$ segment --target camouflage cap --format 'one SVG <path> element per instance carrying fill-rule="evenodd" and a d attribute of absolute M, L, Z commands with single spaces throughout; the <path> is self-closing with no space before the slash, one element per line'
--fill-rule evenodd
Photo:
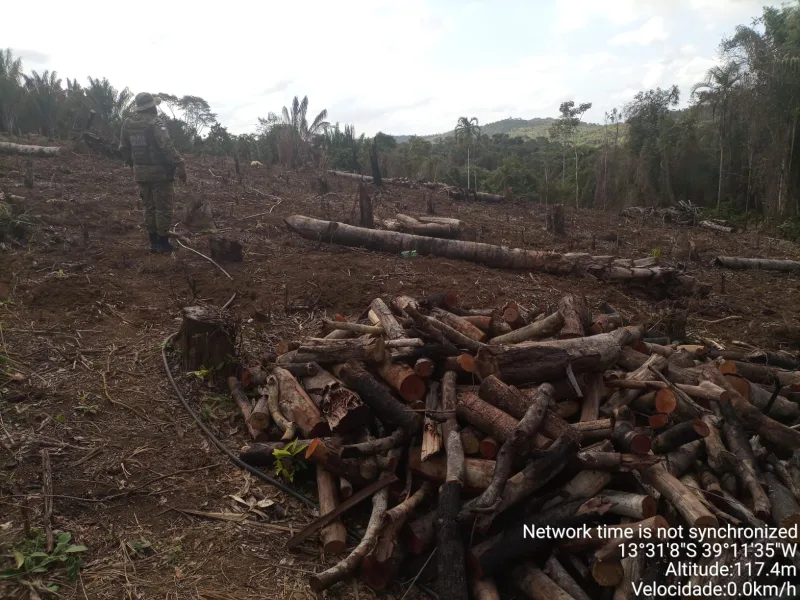
<path fill-rule="evenodd" d="M 135 100 L 135 112 L 141 112 L 150 108 L 153 108 L 161 103 L 161 98 L 155 97 L 151 94 L 146 92 L 141 92 L 136 95 Z"/>

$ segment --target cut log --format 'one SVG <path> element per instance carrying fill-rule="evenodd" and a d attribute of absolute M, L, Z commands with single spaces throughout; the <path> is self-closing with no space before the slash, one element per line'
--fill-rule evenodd
<path fill-rule="evenodd" d="M 673 451 L 661 456 L 661 463 L 670 475 L 679 478 L 687 471 L 694 466 L 700 455 L 704 446 L 703 440 L 698 440 L 682 446 Z"/>
<path fill-rule="evenodd" d="M 375 298 L 370 305 L 370 308 L 378 318 L 380 324 L 383 328 L 386 336 L 389 341 L 406 337 L 404 330 L 383 300 L 379 298 Z"/>
<path fill-rule="evenodd" d="M 280 380 L 274 374 L 267 377 L 266 387 L 268 394 L 268 405 L 272 418 L 277 426 L 283 433 L 282 440 L 287 441 L 293 439 L 297 434 L 297 427 L 292 421 L 286 418 L 282 412 L 280 405 Z"/>
<path fill-rule="evenodd" d="M 500 600 L 500 595 L 494 580 L 490 578 L 480 579 L 472 578 L 471 582 L 470 582 L 473 600 Z"/>
<path fill-rule="evenodd" d="M 429 219 L 422 220 L 404 214 L 398 213 L 395 218 L 390 229 L 417 235 L 437 238 L 456 239 L 460 239 L 460 229 L 445 222 L 430 221 Z"/>
<path fill-rule="evenodd" d="M 362 228 L 374 229 L 374 221 L 372 201 L 367 192 L 363 183 L 359 183 L 357 191 L 360 213 L 360 218 L 359 222 Z"/>
<path fill-rule="evenodd" d="M 782 387 L 792 387 L 800 390 L 800 371 L 793 371 L 781 369 L 766 365 L 753 364 L 739 361 L 723 361 L 719 363 L 720 371 L 726 374 L 737 374 L 752 382 L 773 386 L 778 381 Z"/>
<path fill-rule="evenodd" d="M 343 365 L 338 365 L 334 369 L 346 384 L 350 388 L 359 394 L 363 401 L 386 427 L 403 429 L 410 434 L 414 433 L 419 427 L 419 420 L 416 415 L 408 411 L 404 405 L 395 398 L 387 387 L 378 381 L 365 369 L 363 364 L 356 361 L 349 361 Z"/>
<path fill-rule="evenodd" d="M 61 147 L 47 147 L 28 145 L 23 145 L 6 142 L 0 142 L 0 154 L 11 154 L 44 157 L 50 157 L 57 156 L 67 150 Z"/>
<path fill-rule="evenodd" d="M 181 354 L 181 366 L 184 371 L 197 371 L 203 369 L 229 370 L 224 366 L 230 364 L 230 358 L 236 355 L 235 349 L 236 329 L 232 316 L 228 312 L 209 306 L 190 306 L 184 308 L 182 323 L 178 337 L 177 344 Z"/>
<path fill-rule="evenodd" d="M 401 252 L 415 250 L 422 255 L 433 255 L 454 259 L 464 259 L 494 267 L 532 270 L 564 275 L 584 270 L 600 279 L 618 282 L 635 282 L 651 289 L 658 288 L 666 292 L 674 291 L 679 293 L 700 294 L 707 293 L 708 287 L 691 277 L 683 275 L 672 269 L 658 266 L 650 267 L 637 266 L 636 261 L 611 257 L 591 257 L 587 255 L 561 255 L 548 252 L 513 249 L 467 241 L 445 240 L 395 232 L 379 231 L 347 225 L 343 223 L 320 220 L 293 214 L 285 219 L 286 225 L 295 233 L 307 239 L 389 252 L 396 255 Z M 652 264 L 652 259 L 645 264 Z"/>
<path fill-rule="evenodd" d="M 290 362 L 316 362 L 321 365 L 342 363 L 351 360 L 380 363 L 386 358 L 385 341 L 381 338 L 357 338 L 355 339 L 332 340 L 326 339 L 307 339 L 296 351 Z M 281 364 L 285 355 L 278 357 L 278 363 Z"/>
<path fill-rule="evenodd" d="M 377 543 L 378 534 L 383 523 L 383 519 L 388 503 L 388 489 L 384 488 L 374 494 L 372 498 L 372 511 L 366 531 L 356 548 L 341 562 L 325 571 L 312 575 L 309 581 L 311 588 L 318 594 L 344 579 L 354 572 L 365 556 L 370 553 Z"/>
<path fill-rule="evenodd" d="M 270 467 L 274 465 L 275 460 L 274 451 L 284 449 L 288 442 L 277 441 L 279 442 L 256 443 L 247 445 L 240 449 L 239 458 L 248 465 L 259 467 Z"/>
<path fill-rule="evenodd" d="M 581 407 L 580 422 L 596 421 L 599 417 L 599 411 L 600 403 L 605 393 L 605 387 L 603 381 L 602 373 L 588 373 L 585 377 L 586 390 Z"/>
<path fill-rule="evenodd" d="M 227 379 L 228 386 L 234 401 L 242 414 L 246 424 L 248 432 L 254 441 L 266 441 L 267 437 L 266 432 L 256 428 L 248 423 L 252 413 L 252 407 L 250 401 L 241 387 L 239 380 L 236 377 L 232 376 Z"/>
<path fill-rule="evenodd" d="M 768 405 L 772 397 L 772 393 L 740 376 L 732 374 L 729 374 L 724 377 L 745 399 L 758 409 L 763 412 Z M 777 420 L 787 422 L 794 422 L 800 415 L 800 406 L 784 397 L 779 394 L 773 402 L 769 410 L 766 414 L 770 417 Z"/>
<path fill-rule="evenodd" d="M 459 315 L 465 320 L 477 327 L 482 331 L 488 334 L 493 331 L 494 323 L 492 316 L 470 315 Z"/>
<path fill-rule="evenodd" d="M 776 477 L 771 473 L 764 473 L 764 480 L 768 489 L 769 498 L 772 508 L 772 520 L 777 525 L 788 529 L 800 526 L 800 506 L 790 490 L 780 483 Z M 795 542 L 800 542 L 799 538 L 790 538 Z"/>
<path fill-rule="evenodd" d="M 559 334 L 559 339 L 568 339 L 580 337 L 584 337 L 590 324 L 590 314 L 584 297 L 570 294 L 561 299 L 558 306 L 558 312 L 563 315 L 564 325 Z"/>
<path fill-rule="evenodd" d="M 503 319 L 513 330 L 521 328 L 532 323 L 537 316 L 543 312 L 538 309 L 528 309 L 514 301 L 510 301 L 503 307 L 502 314 Z"/>
<path fill-rule="evenodd" d="M 485 492 L 472 503 L 468 503 L 464 510 L 485 509 L 496 506 L 512 473 L 515 460 L 518 456 L 524 455 L 537 430 L 543 422 L 549 406 L 553 399 L 553 388 L 548 384 L 543 384 L 539 388 L 535 397 L 521 420 L 517 423 L 504 443 L 498 455 L 491 483 Z"/>
<path fill-rule="evenodd" d="M 349 322 L 324 319 L 323 321 L 323 325 L 326 330 L 344 330 L 363 335 L 365 334 L 376 335 L 380 335 L 384 334 L 384 329 L 380 326 L 375 326 Z M 333 339 L 327 337 L 323 339 Z"/>
<path fill-rule="evenodd" d="M 648 467 L 659 462 L 660 458 L 653 455 L 631 454 L 626 454 L 611 452 L 601 452 L 588 450 L 578 453 L 577 458 L 583 468 L 593 470 L 603 470 L 624 472 L 628 472 L 635 469 L 640 470 Z"/>
<path fill-rule="evenodd" d="M 506 345 L 486 346 L 480 349 L 476 358 L 476 369 L 482 379 L 494 374 L 505 383 L 533 383 L 565 378 L 568 364 L 575 373 L 603 371 L 615 363 L 622 351 L 622 347 L 634 339 L 642 330 L 623 328 L 610 333 L 584 338 L 551 341 L 527 342 L 511 346 Z"/>
<path fill-rule="evenodd" d="M 724 225 L 711 221 L 706 220 L 700 222 L 698 226 L 720 232 L 727 233 L 736 233 L 736 228 L 732 226 L 728 226 Z"/>
<path fill-rule="evenodd" d="M 756 258 L 734 257 L 718 256 L 713 261 L 714 265 L 729 269 L 750 269 L 771 270 L 785 272 L 796 272 L 800 271 L 800 262 L 791 260 L 765 259 Z"/>
<path fill-rule="evenodd" d="M 491 480 L 496 461 L 472 458 L 465 458 L 464 489 L 470 493 L 479 493 L 487 488 Z M 447 470 L 446 458 L 440 455 L 431 457 L 423 463 L 421 459 L 421 450 L 419 446 L 410 448 L 409 455 L 409 465 L 413 472 L 429 480 L 441 483 L 446 482 Z"/>
<path fill-rule="evenodd" d="M 480 443 L 485 437 L 485 435 L 475 427 L 469 425 L 461 429 L 462 446 L 466 455 L 473 456 L 480 454 Z"/>
<path fill-rule="evenodd" d="M 211 258 L 219 262 L 243 262 L 243 249 L 241 244 L 235 240 L 213 237 L 209 239 L 209 246 Z"/>
<path fill-rule="evenodd" d="M 512 574 L 512 578 L 516 586 L 524 592 L 526 596 L 535 600 L 575 600 L 570 594 L 558 585 L 540 569 L 532 563 L 525 563 L 514 568 Z"/>
<path fill-rule="evenodd" d="M 610 438 L 613 432 L 613 419 L 598 419 L 591 421 L 583 421 L 572 424 L 573 428 L 580 433 L 581 437 L 584 442 L 593 442 Z"/>
<path fill-rule="evenodd" d="M 440 321 L 448 325 L 463 335 L 476 341 L 484 343 L 487 339 L 487 334 L 477 327 L 465 319 L 447 311 L 434 307 L 431 311 L 431 315 Z"/>
<path fill-rule="evenodd" d="M 494 438 L 486 436 L 479 442 L 479 452 L 482 457 L 486 459 L 493 459 L 497 456 L 500 446 L 500 445 Z"/>
<path fill-rule="evenodd" d="M 442 434 L 443 442 L 449 438 L 451 431 L 455 429 L 456 425 L 455 417 L 458 401 L 456 393 L 456 382 L 457 374 L 453 371 L 448 370 L 444 373 L 441 383 L 441 405 L 443 413 L 446 417 L 446 420 L 442 427 Z"/>
<path fill-rule="evenodd" d="M 383 362 L 378 366 L 377 370 L 383 379 L 394 389 L 398 392 L 405 402 L 415 408 L 421 408 L 423 405 L 422 401 L 425 395 L 426 388 L 424 380 L 413 371 L 409 366 L 402 363 Z"/>
<path fill-rule="evenodd" d="M 281 368 L 274 368 L 272 376 L 277 382 L 279 396 L 278 401 L 281 413 L 298 426 L 303 435 L 309 438 L 324 437 L 330 435 L 330 428 L 318 409 L 302 387 L 291 373 Z"/>
<path fill-rule="evenodd" d="M 541 320 L 537 320 L 530 324 L 514 330 L 506 334 L 492 338 L 489 342 L 491 344 L 513 344 L 529 340 L 537 340 L 555 336 L 561 330 L 564 325 L 564 318 L 561 312 L 557 311 L 551 315 Z"/>
<path fill-rule="evenodd" d="M 320 517 L 334 510 L 338 504 L 337 478 L 317 465 L 316 472 Z M 346 531 L 341 519 L 337 519 L 320 530 L 320 536 L 324 552 L 331 555 L 340 554 L 346 549 Z"/>
<path fill-rule="evenodd" d="M 468 391 L 459 395 L 456 410 L 458 418 L 471 424 L 501 443 L 510 438 L 518 422 L 507 413 L 482 400 L 476 395 Z M 553 441 L 538 433 L 529 441 L 528 449 L 547 449 Z"/>
<path fill-rule="evenodd" d="M 545 224 L 547 232 L 557 235 L 566 235 L 565 227 L 564 208 L 562 204 L 557 204 L 549 207 L 546 214 Z"/>
<path fill-rule="evenodd" d="M 416 375 L 423 378 L 429 378 L 433 375 L 435 367 L 434 361 L 428 358 L 421 358 L 415 361 L 413 370 Z"/>
<path fill-rule="evenodd" d="M 302 383 L 304 388 L 325 417 L 332 432 L 338 435 L 342 435 L 359 431 L 366 423 L 370 415 L 369 408 L 363 403 L 358 395 L 344 386 L 344 384 L 328 372 L 318 367 L 316 375 L 302 378 Z"/>
<path fill-rule="evenodd" d="M 436 511 L 431 511 L 411 521 L 405 531 L 404 539 L 409 550 L 414 554 L 421 554 L 434 539 L 436 515 Z"/>
<path fill-rule="evenodd" d="M 393 449 L 397 448 L 406 442 L 408 437 L 406 433 L 401 429 L 397 429 L 391 435 L 381 438 L 375 438 L 366 432 L 359 438 L 359 443 L 341 446 L 341 456 L 344 458 L 356 458 L 372 456 L 380 454 L 384 454 Z"/>
<path fill-rule="evenodd" d="M 623 406 L 616 411 L 612 439 L 615 446 L 619 449 L 625 452 L 631 452 L 635 454 L 647 454 L 651 449 L 651 442 L 650 438 L 637 430 L 635 426 L 635 418 L 631 409 L 627 406 Z"/>
<path fill-rule="evenodd" d="M 545 564 L 544 573 L 550 577 L 556 584 L 569 594 L 570 597 L 576 600 L 592 600 L 554 555 L 551 555 Z"/>
<path fill-rule="evenodd" d="M 594 318 L 588 329 L 588 333 L 592 335 L 609 332 L 623 326 L 623 319 L 618 313 L 608 314 L 603 313 Z"/>
<path fill-rule="evenodd" d="M 469 354 L 463 353 L 457 356 L 452 356 L 446 357 L 443 364 L 445 370 L 465 374 L 474 372 L 475 368 L 475 360 L 473 356 Z"/>
<path fill-rule="evenodd" d="M 597 495 L 604 502 L 612 504 L 608 512 L 614 514 L 639 520 L 649 519 L 655 516 L 657 511 L 657 502 L 652 496 L 609 490 L 604 490 Z"/>
<path fill-rule="evenodd" d="M 701 347 L 703 350 L 702 356 L 706 355 L 712 359 L 721 358 L 728 360 L 769 365 L 783 369 L 790 370 L 795 370 L 800 369 L 800 362 L 788 352 L 784 351 L 752 350 L 754 351 L 724 350 Z"/>
<path fill-rule="evenodd" d="M 666 453 L 686 444 L 709 436 L 710 430 L 708 425 L 702 420 L 696 419 L 692 421 L 686 421 L 678 424 L 652 439 L 652 448 L 653 452 L 660 454 Z"/>
<path fill-rule="evenodd" d="M 657 464 L 641 472 L 643 481 L 653 487 L 673 505 L 690 526 L 701 528 L 719 526 L 716 518 L 692 492 L 674 476 L 669 473 L 662 465 Z"/>
<path fill-rule="evenodd" d="M 23 183 L 26 188 L 32 189 L 34 186 L 34 173 L 33 162 L 30 160 L 26 160 L 24 166 L 24 172 Z"/>
<path fill-rule="evenodd" d="M 341 448 L 333 446 L 318 438 L 309 443 L 304 456 L 306 460 L 334 474 L 345 478 L 354 485 L 358 487 L 364 487 L 377 477 L 377 469 L 369 473 L 361 465 L 366 461 L 357 459 L 341 459 Z"/>
<path fill-rule="evenodd" d="M 461 446 L 459 433 L 455 430 L 451 430 L 446 444 L 447 466 L 446 479 L 439 492 L 436 526 L 436 532 L 438 559 L 438 577 L 440 598 L 447 600 L 462 600 L 468 597 L 464 544 L 457 520 L 460 504 L 462 487 L 464 483 L 465 460 Z"/>
<path fill-rule="evenodd" d="M 615 411 L 622 407 L 630 405 L 641 393 L 641 390 L 630 389 L 628 390 L 619 390 L 613 394 L 605 404 L 600 407 L 600 413 L 604 416 L 608 417 L 613 416 Z M 635 381 L 646 381 L 652 379 L 653 376 L 650 367 L 660 370 L 667 368 L 668 364 L 667 359 L 659 355 L 651 355 L 643 364 L 628 375 L 626 380 Z M 587 339 L 592 339 L 602 337 L 599 335 Z M 666 412 L 661 409 L 660 412 Z"/>
<path fill-rule="evenodd" d="M 708 427 L 709 435 L 704 438 L 707 458 L 707 463 L 714 473 L 720 476 L 726 473 L 733 473 L 736 469 L 736 457 L 730 452 L 726 448 L 721 438 L 717 425 L 717 419 L 710 415 L 702 417 Z"/>
<path fill-rule="evenodd" d="M 424 422 L 421 452 L 421 461 L 425 461 L 430 457 L 438 453 L 442 448 L 442 442 L 441 425 L 430 417 L 429 414 L 434 414 L 439 412 L 441 408 L 441 402 L 439 394 L 439 382 L 430 382 L 426 400 L 426 416 Z"/>

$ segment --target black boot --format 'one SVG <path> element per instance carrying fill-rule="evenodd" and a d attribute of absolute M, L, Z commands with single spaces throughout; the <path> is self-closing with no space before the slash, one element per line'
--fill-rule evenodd
<path fill-rule="evenodd" d="M 160 252 L 165 253 L 170 253 L 176 251 L 175 247 L 170 244 L 168 236 L 159 236 L 159 240 Z"/>
<path fill-rule="evenodd" d="M 160 248 L 159 237 L 157 233 L 149 233 L 150 247 L 150 253 L 158 253 L 162 250 Z"/>

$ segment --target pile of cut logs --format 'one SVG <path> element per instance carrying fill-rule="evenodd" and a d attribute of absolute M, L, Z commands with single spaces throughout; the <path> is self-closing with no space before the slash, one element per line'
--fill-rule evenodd
<path fill-rule="evenodd" d="M 320 516 L 288 541 L 290 551 L 319 538 L 326 555 L 342 555 L 339 564 L 310 576 L 310 587 L 317 593 L 356 575 L 377 591 L 398 579 L 432 585 L 441 599 L 496 599 L 503 588 L 516 589 L 534 599 L 634 598 L 633 583 L 722 583 L 737 580 L 777 581 L 790 571 L 773 570 L 756 578 L 757 569 L 734 567 L 752 560 L 737 542 L 720 546 L 720 557 L 688 559 L 675 532 L 679 526 L 700 528 L 790 526 L 800 523 L 800 429 L 800 370 L 796 358 L 781 352 L 722 351 L 695 345 L 659 345 L 644 338 L 643 327 L 629 324 L 605 302 L 594 315 L 582 297 L 569 294 L 553 307 L 526 307 L 512 301 L 497 309 L 466 309 L 452 291 L 427 298 L 374 299 L 359 321 L 325 320 L 323 337 L 282 341 L 256 365 L 227 381 L 254 440 L 240 454 L 250 465 L 271 466 L 274 452 L 296 437 L 305 450 L 294 458 L 315 464 Z M 350 543 L 341 515 L 371 498 L 371 516 Z M 687 574 L 666 569 L 677 557 L 689 563 L 729 565 L 732 570 Z M 524 535 L 545 528 L 579 528 L 589 532 L 562 540 L 552 535 Z M 656 550 L 632 555 L 623 545 L 646 539 Z M 798 556 L 773 559 L 800 565 Z M 620 533 L 611 539 L 600 531 Z"/>

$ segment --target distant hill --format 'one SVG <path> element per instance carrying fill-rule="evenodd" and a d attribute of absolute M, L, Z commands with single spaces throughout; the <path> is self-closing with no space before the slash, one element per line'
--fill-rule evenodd
<path fill-rule="evenodd" d="M 481 126 L 481 135 L 490 137 L 496 134 L 506 134 L 512 137 L 523 137 L 529 139 L 549 136 L 549 128 L 556 119 L 552 118 L 534 118 L 529 120 L 518 118 L 508 118 Z M 577 143 L 585 145 L 598 146 L 602 145 L 605 139 L 605 126 L 593 123 L 586 123 L 579 126 Z M 432 142 L 444 138 L 451 137 L 455 134 L 452 130 L 444 133 L 420 136 L 424 139 Z M 412 136 L 404 135 L 395 135 L 397 143 L 407 143 Z M 620 127 L 620 137 L 624 138 L 626 131 L 626 127 L 623 123 Z M 614 134 L 609 130 L 609 136 Z"/>

